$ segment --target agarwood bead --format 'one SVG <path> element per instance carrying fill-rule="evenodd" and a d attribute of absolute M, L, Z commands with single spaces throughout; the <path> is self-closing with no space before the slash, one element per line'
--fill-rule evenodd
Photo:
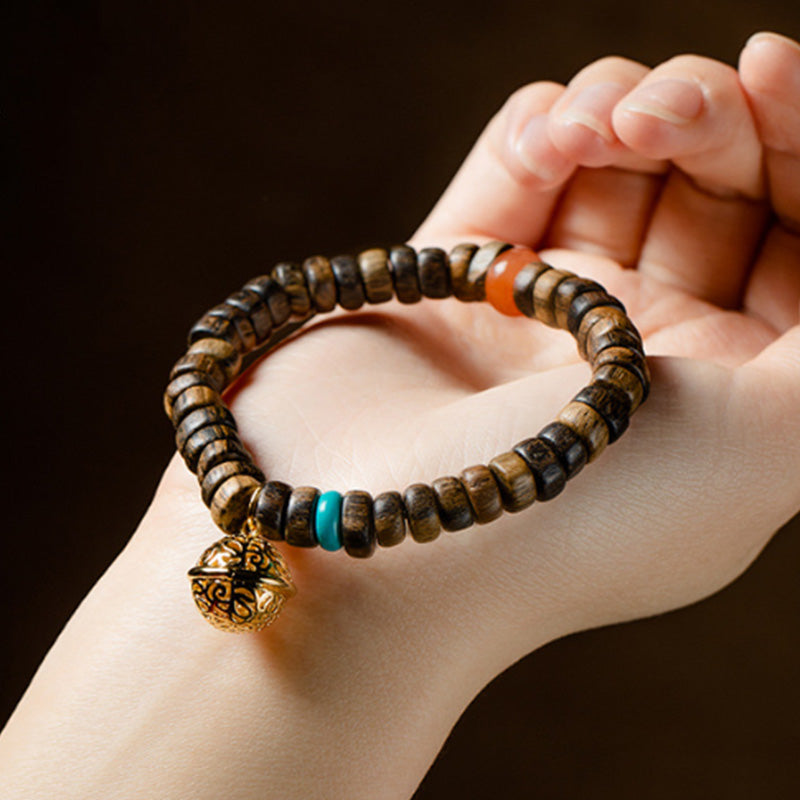
<path fill-rule="evenodd" d="M 208 384 L 217 391 L 220 392 L 226 387 L 227 377 L 225 369 L 218 359 L 205 353 L 193 352 L 188 352 L 175 363 L 170 372 L 169 379 L 171 381 L 189 372 L 199 372 L 206 376 Z"/>
<path fill-rule="evenodd" d="M 214 338 L 204 338 L 194 342 L 187 351 L 187 355 L 195 353 L 208 355 L 215 359 L 224 372 L 226 384 L 231 383 L 241 370 L 242 360 L 241 352 L 227 341 Z"/>
<path fill-rule="evenodd" d="M 555 269 L 551 269 L 540 274 L 533 287 L 533 301 L 535 317 L 546 325 L 553 327 L 557 326 L 554 305 L 557 288 L 560 283 L 568 278 L 575 277 L 573 273 Z"/>
<path fill-rule="evenodd" d="M 471 260 L 467 271 L 465 291 L 477 300 L 485 300 L 485 276 L 491 264 L 497 256 L 512 246 L 508 243 L 496 241 L 491 241 L 479 247 L 475 252 Z"/>
<path fill-rule="evenodd" d="M 612 363 L 608 363 L 594 370 L 592 377 L 594 381 L 606 381 L 617 386 L 625 392 L 631 404 L 630 414 L 633 414 L 643 400 L 644 392 L 641 379 L 632 371 L 622 366 Z"/>
<path fill-rule="evenodd" d="M 439 477 L 432 482 L 431 486 L 436 497 L 437 507 L 442 528 L 446 531 L 457 531 L 470 527 L 473 523 L 473 512 L 465 488 L 457 478 L 451 476 Z"/>
<path fill-rule="evenodd" d="M 648 397 L 650 383 L 650 374 L 646 359 L 640 350 L 621 347 L 609 347 L 599 352 L 592 362 L 593 371 L 610 364 L 620 366 L 634 373 L 640 381 L 643 391 L 642 403 Z"/>
<path fill-rule="evenodd" d="M 559 459 L 564 468 L 567 479 L 574 477 L 587 464 L 588 454 L 587 448 L 583 441 L 572 429 L 560 422 L 553 422 L 540 431 L 537 438 L 544 440 L 550 447 Z"/>
<path fill-rule="evenodd" d="M 543 440 L 537 437 L 532 437 L 518 443 L 513 450 L 523 458 L 533 475 L 536 486 L 537 500 L 544 501 L 550 500 L 559 494 L 564 488 L 567 478 L 565 470 L 560 460 L 549 445 Z"/>
<path fill-rule="evenodd" d="M 402 496 L 397 491 L 388 491 L 380 494 L 373 499 L 373 520 L 376 539 L 378 544 L 383 547 L 395 546 L 404 540 L 406 533 L 406 526 Z"/>
<path fill-rule="evenodd" d="M 601 285 L 588 279 L 577 277 L 571 277 L 560 282 L 556 288 L 553 303 L 556 324 L 560 329 L 568 330 L 568 316 L 570 307 L 577 296 L 590 291 L 604 291 Z"/>
<path fill-rule="evenodd" d="M 422 294 L 420 290 L 417 272 L 417 258 L 416 251 L 408 245 L 396 245 L 390 249 L 388 261 L 395 293 L 399 302 L 406 304 L 412 304 L 420 301 Z"/>
<path fill-rule="evenodd" d="M 224 438 L 212 441 L 204 447 L 197 461 L 196 472 L 198 480 L 201 484 L 209 471 L 218 464 L 228 461 L 253 461 L 238 439 L 228 439 Z"/>
<path fill-rule="evenodd" d="M 510 512 L 518 512 L 530 506 L 536 500 L 536 489 L 533 475 L 520 455 L 512 451 L 508 451 L 497 456 L 489 462 L 488 466 L 494 475 L 499 488 L 504 508 Z"/>
<path fill-rule="evenodd" d="M 607 326 L 601 322 L 591 328 L 587 337 L 586 346 L 586 356 L 588 361 L 593 364 L 598 354 L 609 347 L 624 347 L 643 352 L 643 346 L 641 338 L 632 324 L 626 327 Z"/>
<path fill-rule="evenodd" d="M 303 262 L 302 267 L 311 301 L 318 312 L 327 312 L 333 310 L 336 304 L 336 286 L 330 262 L 326 257 L 317 255 L 308 258 Z"/>
<path fill-rule="evenodd" d="M 476 520 L 477 524 L 486 524 L 498 518 L 502 513 L 502 500 L 497 482 L 491 470 L 483 465 L 474 465 L 463 470 L 460 475 L 460 480 L 466 492 Z"/>
<path fill-rule="evenodd" d="M 365 558 L 371 556 L 375 548 L 375 534 L 373 522 L 373 501 L 371 496 L 367 491 L 353 490 L 345 493 L 342 498 L 341 517 L 341 533 L 342 543 L 348 555 L 358 558 Z"/>
<path fill-rule="evenodd" d="M 207 507 L 211 503 L 214 495 L 221 485 L 231 477 L 237 475 L 248 475 L 260 480 L 264 479 L 263 473 L 249 460 L 224 461 L 211 468 L 204 476 L 201 483 L 201 496 Z"/>
<path fill-rule="evenodd" d="M 417 268 L 421 293 L 426 297 L 434 299 L 441 299 L 451 296 L 451 291 L 449 266 L 446 251 L 436 247 L 430 247 L 420 250 L 417 256 Z"/>
<path fill-rule="evenodd" d="M 513 291 L 513 297 L 516 306 L 523 315 L 530 318 L 535 318 L 534 297 L 534 287 L 539 277 L 545 272 L 553 268 L 542 262 L 534 262 L 524 266 L 516 276 L 514 280 Z"/>
<path fill-rule="evenodd" d="M 476 301 L 480 299 L 475 292 L 475 285 L 468 282 L 468 272 L 471 260 L 477 251 L 478 245 L 471 243 L 460 243 L 451 250 L 448 256 L 450 275 L 450 280 L 453 293 L 459 300 L 466 302 Z"/>
<path fill-rule="evenodd" d="M 418 483 L 408 486 L 403 493 L 403 500 L 410 531 L 415 541 L 423 543 L 436 539 L 441 534 L 441 525 L 437 509 L 435 494 L 431 487 L 423 483 Z"/>
<path fill-rule="evenodd" d="M 257 293 L 245 288 L 233 293 L 226 298 L 225 303 L 244 314 L 252 327 L 256 338 L 256 344 L 259 344 L 267 339 L 272 332 L 273 322 L 268 306 Z"/>
<path fill-rule="evenodd" d="M 210 505 L 211 516 L 216 525 L 228 533 L 238 533 L 247 518 L 251 501 L 254 494 L 260 487 L 260 481 L 251 476 L 238 474 L 228 478 L 215 492 Z"/>
<path fill-rule="evenodd" d="M 172 418 L 172 411 L 174 403 L 181 394 L 189 388 L 198 387 L 207 387 L 218 393 L 224 384 L 224 375 L 219 368 L 219 389 L 213 377 L 203 371 L 190 370 L 182 372 L 170 380 L 163 395 L 163 401 L 164 409 L 168 417 Z"/>
<path fill-rule="evenodd" d="M 172 406 L 170 417 L 173 425 L 178 425 L 184 417 L 196 409 L 211 405 L 221 405 L 222 401 L 219 393 L 207 386 L 201 385 L 197 385 L 189 388 L 176 398 Z"/>
<path fill-rule="evenodd" d="M 320 494 L 318 489 L 308 486 L 294 487 L 290 495 L 286 509 L 285 530 L 285 539 L 288 544 L 301 547 L 314 547 L 318 544 L 314 530 L 315 507 Z"/>
<path fill-rule="evenodd" d="M 573 401 L 565 406 L 558 415 L 557 420 L 571 428 L 577 435 L 581 437 L 587 449 L 587 460 L 590 462 L 600 454 L 609 443 L 609 429 L 602 416 L 593 408 L 581 402 Z"/>
<path fill-rule="evenodd" d="M 251 291 L 258 295 L 266 305 L 269 311 L 273 327 L 277 327 L 283 324 L 291 314 L 291 308 L 289 296 L 280 283 L 270 275 L 260 275 L 249 280 L 244 286 L 244 290 Z"/>
<path fill-rule="evenodd" d="M 261 488 L 254 502 L 253 516 L 259 530 L 267 539 L 279 541 L 285 538 L 286 511 L 289 499 L 292 492 L 292 487 L 280 481 L 269 481 Z"/>
<path fill-rule="evenodd" d="M 615 327 L 625 327 L 628 322 L 626 314 L 616 306 L 598 306 L 591 309 L 584 314 L 575 337 L 579 352 L 583 358 L 586 358 L 586 346 L 588 334 L 595 325 L 602 325 L 601 330 L 609 330 Z"/>
<path fill-rule="evenodd" d="M 628 427 L 630 415 L 630 401 L 626 393 L 620 388 L 611 383 L 603 381 L 593 381 L 576 395 L 573 400 L 590 406 L 596 410 L 606 422 L 609 432 L 609 443 L 616 441 Z"/>
<path fill-rule="evenodd" d="M 600 306 L 615 306 L 619 308 L 624 312 L 625 310 L 621 302 L 606 293 L 605 290 L 594 290 L 582 293 L 576 296 L 572 302 L 567 315 L 567 328 L 574 336 L 576 335 L 583 317 L 590 309 Z"/>
<path fill-rule="evenodd" d="M 241 349 L 243 354 L 252 350 L 257 345 L 257 339 L 255 331 L 246 314 L 240 309 L 226 303 L 222 303 L 210 309 L 207 313 L 230 321 L 234 326 L 241 345 Z"/>
<path fill-rule="evenodd" d="M 201 340 L 209 338 L 223 341 L 230 344 L 241 354 L 244 350 L 244 344 L 233 321 L 222 316 L 206 312 L 190 329 L 187 339 L 189 345 Z"/>
<path fill-rule="evenodd" d="M 340 255 L 332 258 L 330 262 L 335 278 L 338 304 L 348 310 L 355 310 L 361 307 L 365 301 L 365 294 L 360 272 L 356 261 L 351 255 Z"/>
<path fill-rule="evenodd" d="M 185 417 L 176 428 L 176 446 L 179 451 L 183 451 L 186 441 L 195 433 L 206 426 L 220 424 L 236 430 L 237 426 L 232 414 L 224 405 L 211 405 L 194 410 Z"/>
<path fill-rule="evenodd" d="M 388 260 L 388 252 L 382 248 L 372 248 L 359 253 L 357 260 L 359 269 L 364 287 L 365 296 L 368 303 L 375 304 L 386 302 L 392 299 L 394 291 Z"/>
<path fill-rule="evenodd" d="M 281 285 L 288 296 L 291 312 L 298 316 L 306 315 L 311 309 L 311 301 L 304 274 L 299 265 L 291 262 L 281 262 L 276 264 L 271 273 L 272 277 Z"/>
<path fill-rule="evenodd" d="M 201 428 L 187 438 L 179 450 L 187 466 L 192 472 L 196 472 L 199 458 L 205 448 L 212 442 L 225 439 L 237 442 L 242 446 L 236 429 L 226 424 L 215 424 Z"/>

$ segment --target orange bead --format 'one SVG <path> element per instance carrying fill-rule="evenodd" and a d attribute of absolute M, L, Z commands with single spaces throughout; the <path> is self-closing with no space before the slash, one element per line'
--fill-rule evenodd
<path fill-rule="evenodd" d="M 528 248 L 521 246 L 514 246 L 500 254 L 491 264 L 487 271 L 485 279 L 485 296 L 489 303 L 498 311 L 509 316 L 521 316 L 522 312 L 517 308 L 513 295 L 514 280 L 523 267 L 530 263 L 535 263 L 541 260 L 535 252 Z"/>

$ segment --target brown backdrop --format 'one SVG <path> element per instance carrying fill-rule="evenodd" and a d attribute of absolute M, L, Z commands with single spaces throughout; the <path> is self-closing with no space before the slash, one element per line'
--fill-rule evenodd
<path fill-rule="evenodd" d="M 5 100 L 10 172 L 6 205 L 7 290 L 4 369 L 11 401 L 4 422 L 7 461 L 2 608 L 7 647 L 3 649 L 0 718 L 5 719 L 70 613 L 134 530 L 173 447 L 170 429 L 159 407 L 165 375 L 194 316 L 275 259 L 407 238 L 429 209 L 483 125 L 511 90 L 535 78 L 565 79 L 593 57 L 616 52 L 652 64 L 678 51 L 697 51 L 732 62 L 748 34 L 765 27 L 800 37 L 800 7 L 793 3 L 708 0 L 664 4 L 618 2 L 379 4 L 230 4 L 176 0 L 170 3 L 118 2 L 27 3 L 7 26 Z M 795 519 L 738 583 L 704 604 L 656 619 L 584 634 L 549 646 L 502 675 L 471 705 L 415 797 L 479 797 L 493 791 L 506 797 L 613 798 L 786 798 L 800 787 L 799 523 Z"/>

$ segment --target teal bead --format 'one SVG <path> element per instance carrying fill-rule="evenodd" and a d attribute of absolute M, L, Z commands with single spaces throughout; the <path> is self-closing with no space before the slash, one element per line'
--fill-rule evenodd
<path fill-rule="evenodd" d="M 342 503 L 342 495 L 335 491 L 329 491 L 320 495 L 317 502 L 315 520 L 316 537 L 321 547 L 326 550 L 333 551 L 340 549 L 342 545 L 340 516 Z"/>

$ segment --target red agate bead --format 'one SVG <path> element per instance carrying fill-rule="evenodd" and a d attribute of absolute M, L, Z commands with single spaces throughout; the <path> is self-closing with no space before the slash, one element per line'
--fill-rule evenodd
<path fill-rule="evenodd" d="M 486 300 L 500 313 L 510 316 L 518 316 L 522 315 L 514 300 L 513 292 L 514 280 L 517 275 L 527 264 L 539 262 L 541 258 L 532 250 L 522 246 L 515 246 L 504 251 L 494 259 L 486 273 L 485 284 L 485 292 Z"/>

